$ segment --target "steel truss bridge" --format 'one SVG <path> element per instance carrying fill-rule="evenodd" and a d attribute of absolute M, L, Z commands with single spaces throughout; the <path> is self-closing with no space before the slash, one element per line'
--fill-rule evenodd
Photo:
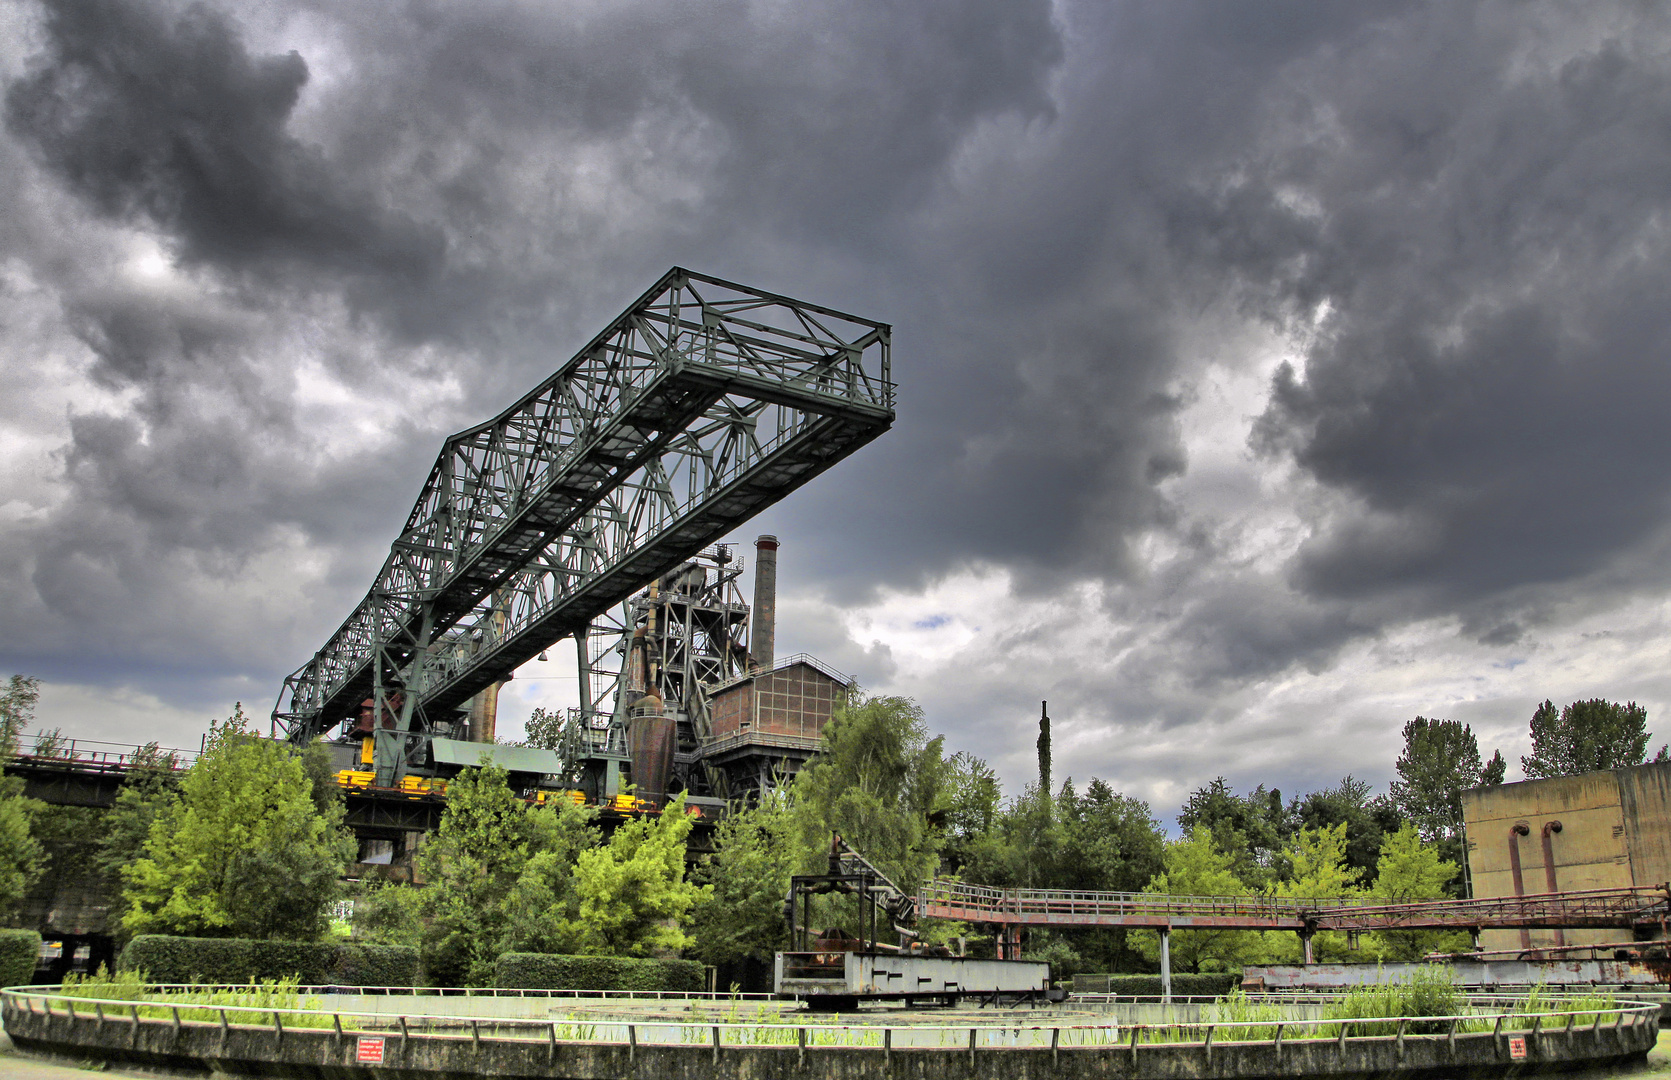
<path fill-rule="evenodd" d="M 1612 929 L 1663 928 L 1671 899 L 1671 885 L 1388 905 L 1351 898 L 1192 897 L 1159 894 L 999 889 L 939 880 L 923 888 L 918 899 L 919 915 L 992 925 L 1007 929 L 1033 926 L 1062 928 L 1121 927 L 1161 930 L 1210 929 L 1287 930 L 1308 936 L 1319 931 L 1539 929 Z"/>
<path fill-rule="evenodd" d="M 286 679 L 273 715 L 275 730 L 296 743 L 314 739 L 349 721 L 375 728 L 376 784 L 392 786 L 421 755 L 426 738 L 451 732 L 460 706 L 557 642 L 574 637 L 580 650 L 583 683 L 619 675 L 602 671 L 587 646 L 608 610 L 887 430 L 895 419 L 889 326 L 675 267 L 543 383 L 495 418 L 449 438 L 369 593 L 314 657 Z M 610 686 L 581 685 L 583 719 L 609 711 Z"/>

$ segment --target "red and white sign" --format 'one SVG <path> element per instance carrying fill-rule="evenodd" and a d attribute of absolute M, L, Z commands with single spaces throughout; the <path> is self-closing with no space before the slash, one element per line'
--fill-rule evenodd
<path fill-rule="evenodd" d="M 356 1063 L 363 1063 L 380 1064 L 384 1062 L 385 1039 L 381 1037 L 368 1037 L 362 1036 L 357 1039 L 356 1054 Z M 1522 1046 L 1522 1057 L 1524 1055 Z"/>
<path fill-rule="evenodd" d="M 1522 1060 L 1527 1058 L 1527 1041 L 1525 1036 L 1510 1036 L 1508 1042 L 1511 1059 Z"/>

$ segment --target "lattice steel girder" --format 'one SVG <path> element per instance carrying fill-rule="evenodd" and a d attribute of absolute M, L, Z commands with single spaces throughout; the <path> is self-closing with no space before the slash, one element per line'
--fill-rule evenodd
<path fill-rule="evenodd" d="M 887 325 L 675 268 L 545 382 L 495 419 L 450 437 L 371 591 L 319 653 L 286 681 L 273 717 L 295 741 L 316 737 L 350 715 L 374 692 L 379 668 L 384 689 L 411 689 L 420 712 L 456 706 L 556 641 L 584 630 L 592 618 L 889 428 L 895 415 Z M 505 615 L 502 628 L 489 614 L 496 604 Z"/>

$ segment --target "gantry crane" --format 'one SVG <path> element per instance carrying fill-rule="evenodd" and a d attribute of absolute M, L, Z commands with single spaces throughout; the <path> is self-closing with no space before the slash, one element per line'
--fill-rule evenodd
<path fill-rule="evenodd" d="M 613 688 L 593 683 L 603 673 L 588 642 L 608 635 L 607 614 L 635 593 L 685 565 L 721 537 L 889 429 L 895 417 L 888 325 L 675 267 L 552 375 L 497 417 L 450 437 L 368 594 L 314 657 L 286 679 L 272 718 L 288 739 L 303 743 L 341 728 L 371 736 L 377 786 L 393 787 L 413 768 L 423 769 L 427 740 L 461 731 L 461 706 L 559 641 L 574 638 L 582 655 L 580 701 L 585 722 L 605 709 L 622 718 L 619 669 L 608 675 Z"/>

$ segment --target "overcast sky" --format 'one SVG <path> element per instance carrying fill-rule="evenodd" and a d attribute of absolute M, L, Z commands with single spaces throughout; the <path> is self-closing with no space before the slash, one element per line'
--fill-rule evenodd
<path fill-rule="evenodd" d="M 782 537 L 779 652 L 810 651 L 877 691 L 914 696 L 951 746 L 987 757 L 1014 788 L 1033 776 L 1038 701 L 1051 701 L 1057 778 L 1099 776 L 1170 818 L 1188 792 L 1218 776 L 1298 794 L 1352 774 L 1384 785 L 1413 715 L 1462 719 L 1517 769 L 1534 705 L 1597 696 L 1641 701 L 1661 742 L 1671 735 L 1666 635 L 1671 588 L 1671 6 L 1643 3 L 1116 0 L 590 0 L 529 3 L 9 0 L 0 4 L 0 461 L 0 670 L 41 676 L 40 723 L 83 737 L 190 744 L 236 700 L 265 717 L 280 686 L 363 596 L 447 434 L 496 413 L 550 372 L 673 264 L 892 322 L 900 407 L 894 430 L 743 529 Z M 500 732 L 573 695 L 565 648 L 506 688 Z"/>

